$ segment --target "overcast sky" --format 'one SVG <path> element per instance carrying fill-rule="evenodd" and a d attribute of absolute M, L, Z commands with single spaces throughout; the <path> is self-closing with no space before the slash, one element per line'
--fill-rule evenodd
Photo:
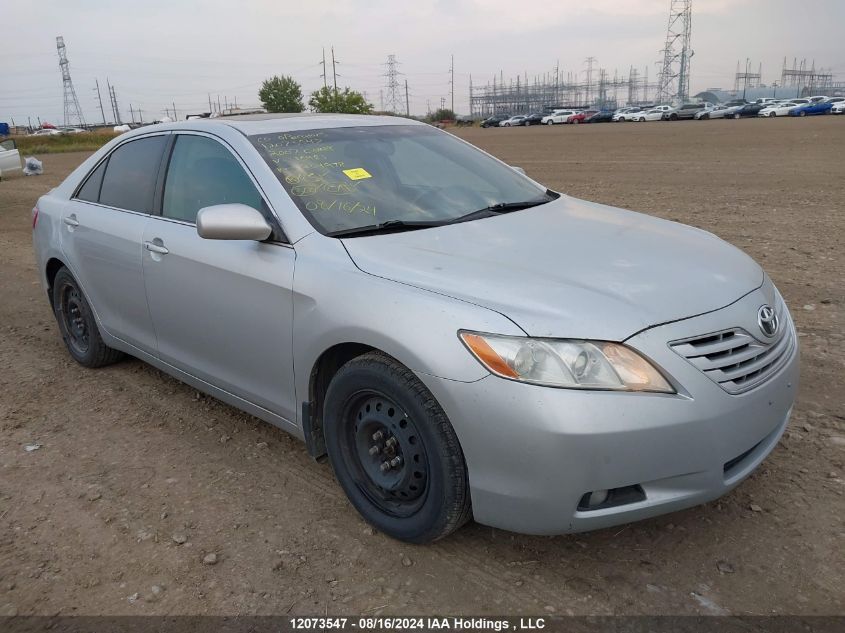
<path fill-rule="evenodd" d="M 669 0 L 564 0 L 525 2 L 498 0 L 297 0 L 111 0 L 41 0 L 37 2 L 2 2 L 0 44 L 0 121 L 25 122 L 28 115 L 61 124 L 63 92 L 54 37 L 64 35 L 74 84 L 87 121 L 101 122 L 94 86 L 99 79 L 107 115 L 111 119 L 105 87 L 107 78 L 114 86 L 124 121 L 129 119 L 129 106 L 142 109 L 145 120 L 161 117 L 174 101 L 179 115 L 208 110 L 208 94 L 244 105 L 258 105 L 257 91 L 263 79 L 273 74 L 292 74 L 308 93 L 322 85 L 321 48 L 335 46 L 339 85 L 362 91 L 378 109 L 388 53 L 400 61 L 401 81 L 408 80 L 412 113 L 421 114 L 445 97 L 448 106 L 450 54 L 455 56 L 455 108 L 460 113 L 468 112 L 468 81 L 483 85 L 501 70 L 506 78 L 527 73 L 530 78 L 553 70 L 559 59 L 562 76 L 578 72 L 583 81 L 588 55 L 597 58 L 596 66 L 625 75 L 632 64 L 655 80 L 668 17 Z M 737 61 L 750 57 L 753 70 L 761 63 L 764 83 L 779 80 L 783 57 L 813 60 L 845 81 L 845 0 L 693 0 L 691 92 L 711 87 L 731 88 Z"/>

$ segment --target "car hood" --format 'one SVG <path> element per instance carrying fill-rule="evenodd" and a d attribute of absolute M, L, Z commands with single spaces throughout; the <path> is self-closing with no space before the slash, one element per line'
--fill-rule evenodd
<path fill-rule="evenodd" d="M 654 217 L 563 196 L 539 207 L 473 221 L 422 230 L 344 239 L 344 245 L 355 264 L 364 272 L 480 305 L 506 315 L 531 336 L 590 338 L 620 341 L 648 327 L 705 313 L 728 305 L 763 284 L 764 271 L 743 252 L 706 231 Z"/>

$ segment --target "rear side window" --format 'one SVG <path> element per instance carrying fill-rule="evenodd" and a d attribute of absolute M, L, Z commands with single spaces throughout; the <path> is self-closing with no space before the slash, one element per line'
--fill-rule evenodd
<path fill-rule="evenodd" d="M 110 155 L 100 191 L 99 203 L 115 207 L 145 213 L 151 213 L 152 209 L 156 180 L 161 157 L 166 141 L 166 136 L 153 136 L 129 142 L 121 146 Z"/>
<path fill-rule="evenodd" d="M 95 203 L 99 201 L 100 189 L 108 160 L 105 160 L 92 172 L 78 192 L 76 197 L 81 200 Z"/>
<path fill-rule="evenodd" d="M 170 160 L 163 195 L 162 216 L 194 224 L 198 212 L 201 208 L 226 203 L 242 203 L 264 213 L 263 200 L 253 183 L 233 154 L 217 141 L 202 136 L 178 135 Z"/>

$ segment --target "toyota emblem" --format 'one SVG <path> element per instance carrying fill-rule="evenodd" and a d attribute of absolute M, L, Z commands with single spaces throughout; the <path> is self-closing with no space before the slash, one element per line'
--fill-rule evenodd
<path fill-rule="evenodd" d="M 765 304 L 758 309 L 758 324 L 760 329 L 764 335 L 770 338 L 775 336 L 779 327 L 779 320 L 774 308 L 767 304 Z"/>

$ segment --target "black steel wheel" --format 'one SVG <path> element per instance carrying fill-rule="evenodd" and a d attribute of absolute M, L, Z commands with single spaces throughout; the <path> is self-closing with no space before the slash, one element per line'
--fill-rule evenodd
<path fill-rule="evenodd" d="M 102 339 L 93 313 L 87 300 L 78 284 L 67 268 L 62 267 L 53 280 L 52 295 L 53 307 L 61 335 L 70 354 L 75 360 L 86 367 L 95 368 L 114 363 L 123 356 L 122 352 L 106 346 Z"/>
<path fill-rule="evenodd" d="M 412 372 L 392 358 L 379 352 L 372 352 L 351 360 L 337 371 L 330 384 L 325 397 L 323 423 L 328 455 L 335 474 L 349 499 L 365 520 L 392 537 L 414 543 L 430 542 L 446 536 L 468 520 L 471 513 L 467 473 L 462 451 L 454 430 L 442 409 L 429 391 Z"/>

